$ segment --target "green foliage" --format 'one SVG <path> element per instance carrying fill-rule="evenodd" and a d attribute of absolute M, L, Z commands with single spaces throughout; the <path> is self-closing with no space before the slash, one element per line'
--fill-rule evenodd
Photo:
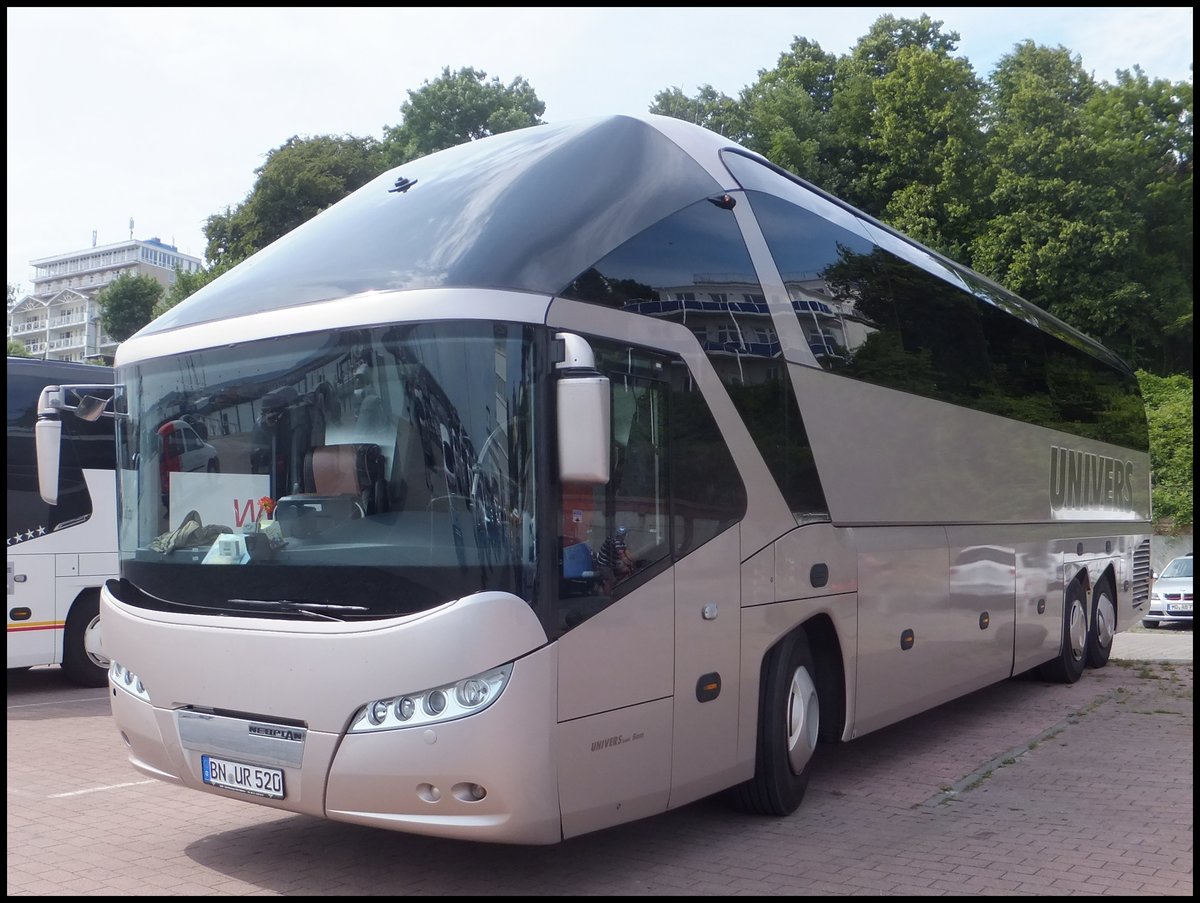
<path fill-rule="evenodd" d="M 844 56 L 833 56 L 802 35 L 733 102 L 707 87 L 690 99 L 674 88 L 659 92 L 651 111 L 713 126 L 788 169 L 925 244 L 985 274 L 1106 345 L 1135 366 L 1160 374 L 1192 371 L 1193 85 L 1148 79 L 1138 67 L 1117 73 L 1116 83 L 1097 82 L 1069 49 L 1019 42 L 983 80 L 956 51 L 959 35 L 926 15 L 909 20 L 885 14 Z"/>
<path fill-rule="evenodd" d="M 1180 374 L 1162 377 L 1143 371 L 1137 373 L 1145 402 L 1150 435 L 1151 466 L 1153 475 L 1152 498 L 1155 527 L 1165 532 L 1184 532 L 1193 525 L 1193 457 L 1194 445 L 1193 422 L 1194 387 L 1192 377 Z"/>
<path fill-rule="evenodd" d="M 425 155 L 473 140 L 521 128 L 541 124 L 545 106 L 525 79 L 519 76 L 505 86 L 496 76 L 489 80 L 485 72 L 466 66 L 453 73 L 447 65 L 434 82 L 424 81 L 420 89 L 407 91 L 409 98 L 400 108 L 402 120 L 398 125 L 385 127 L 382 148 L 386 168 L 391 168 Z"/>
<path fill-rule="evenodd" d="M 7 305 L 10 310 L 14 304 L 18 299 L 18 293 L 19 287 L 12 283 L 7 283 Z"/>
<path fill-rule="evenodd" d="M 343 198 L 381 173 L 384 169 L 381 146 L 375 139 L 325 135 L 309 138 L 292 137 L 281 146 L 269 152 L 263 165 L 256 170 L 257 180 L 244 202 L 236 208 L 209 217 L 204 230 L 207 242 L 205 258 L 215 266 L 226 268 L 260 250 Z"/>
<path fill-rule="evenodd" d="M 658 92 L 648 110 L 651 114 L 664 115 L 691 122 L 726 136 L 735 141 L 743 140 L 745 133 L 745 126 L 742 120 L 742 110 L 737 101 L 717 91 L 709 84 L 700 87 L 695 97 L 689 98 L 677 86 Z"/>
<path fill-rule="evenodd" d="M 101 310 L 101 321 L 106 333 L 118 342 L 124 341 L 152 320 L 154 307 L 163 295 L 163 287 L 154 277 L 147 275 L 133 275 L 125 273 L 116 278 L 97 295 L 95 299 Z"/>
<path fill-rule="evenodd" d="M 187 272 L 177 268 L 174 282 L 164 295 L 156 304 L 153 310 L 153 318 L 157 317 L 169 310 L 216 278 L 236 265 L 236 261 L 229 260 L 194 272 Z"/>
<path fill-rule="evenodd" d="M 19 341 L 14 340 L 10 338 L 8 341 L 8 356 L 13 357 L 29 357 L 30 355 L 27 350 L 25 344 Z"/>

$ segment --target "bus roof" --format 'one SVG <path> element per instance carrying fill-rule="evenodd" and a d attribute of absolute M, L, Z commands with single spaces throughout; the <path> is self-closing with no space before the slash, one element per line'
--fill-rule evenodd
<path fill-rule="evenodd" d="M 216 279 L 139 331 L 139 337 L 202 323 L 382 291 L 439 288 L 507 289 L 555 296 L 594 263 L 644 229 L 688 205 L 741 187 L 720 162 L 721 149 L 738 151 L 939 260 L 969 283 L 973 292 L 993 304 L 1036 320 L 1040 328 L 1090 353 L 1118 371 L 1133 372 L 1120 358 L 1095 340 L 991 280 L 929 248 L 715 132 L 671 117 L 646 114 L 609 116 L 535 126 L 471 141 L 409 162 L 384 173 Z"/>

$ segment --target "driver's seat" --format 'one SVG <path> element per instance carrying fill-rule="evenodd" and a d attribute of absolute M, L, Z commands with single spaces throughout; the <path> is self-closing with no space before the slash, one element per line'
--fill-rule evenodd
<path fill-rule="evenodd" d="M 304 493 L 322 496 L 350 495 L 358 501 L 367 516 L 387 511 L 387 489 L 384 474 L 386 462 L 379 445 L 364 443 L 318 446 L 305 453 L 303 465 Z"/>

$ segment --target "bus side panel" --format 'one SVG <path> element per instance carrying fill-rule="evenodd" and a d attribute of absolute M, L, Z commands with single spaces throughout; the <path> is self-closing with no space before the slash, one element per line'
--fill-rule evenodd
<path fill-rule="evenodd" d="M 669 568 L 560 637 L 558 720 L 562 722 L 672 696 L 674 676 L 674 576 Z"/>
<path fill-rule="evenodd" d="M 567 838 L 660 813 L 666 810 L 671 782 L 671 741 L 672 699 L 665 698 L 615 711 L 607 712 L 558 724 L 560 798 L 563 837 Z"/>
<path fill-rule="evenodd" d="M 740 583 L 739 576 L 740 530 L 730 528 L 678 562 L 675 568 L 675 684 L 670 806 L 674 808 L 717 791 L 737 782 L 737 736 L 739 691 Z"/>
<path fill-rule="evenodd" d="M 1123 533 L 1132 521 L 1149 519 L 1148 454 L 942 402 L 793 364 L 789 367 L 833 522 L 844 526 L 892 524 L 979 523 L 1037 524 L 1053 520 L 1112 520 Z M 1107 512 L 1088 509 L 1089 502 L 1067 492 L 1062 507 L 1052 512 L 1052 466 L 1064 469 L 1063 447 L 1084 464 L 1115 460 L 1129 463 L 1131 481 L 1120 505 Z"/>
<path fill-rule="evenodd" d="M 1052 541 L 1048 540 L 1019 544 L 1016 548 L 1017 556 L 1016 632 L 1014 643 L 1013 673 L 1018 674 L 1051 660 L 1058 655 L 1061 645 L 1064 596 L 1063 573 L 1063 554 L 1054 549 Z"/>
<path fill-rule="evenodd" d="M 56 613 L 55 590 L 55 554 L 13 554 L 11 548 L 7 558 L 8 583 L 7 668 L 28 667 L 57 663 L 61 659 L 62 634 L 65 622 L 65 611 L 61 618 Z"/>
<path fill-rule="evenodd" d="M 975 612 L 950 608 L 947 536 L 943 527 L 908 527 L 904 528 L 856 528 L 859 566 L 859 620 L 855 736 L 861 735 L 927 709 L 979 686 L 970 677 L 975 668 L 971 662 L 979 629 Z"/>
<path fill-rule="evenodd" d="M 994 682 L 1012 676 L 1016 614 L 1017 549 L 1012 539 L 1013 527 L 950 527 L 946 529 L 949 545 L 949 582 L 951 611 L 975 615 L 977 627 L 973 640 L 964 638 L 974 646 L 969 660 L 977 672 L 966 677 L 968 681 Z"/>

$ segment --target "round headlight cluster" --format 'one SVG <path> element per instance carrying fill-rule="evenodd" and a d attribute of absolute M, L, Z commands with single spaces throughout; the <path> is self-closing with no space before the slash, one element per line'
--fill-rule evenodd
<path fill-rule="evenodd" d="M 513 665 L 509 663 L 499 668 L 443 686 L 399 696 L 375 700 L 362 707 L 355 715 L 350 726 L 351 732 L 382 730 L 421 726 L 458 719 L 479 712 L 491 705 L 501 694 L 509 679 Z"/>
<path fill-rule="evenodd" d="M 110 680 L 113 686 L 123 690 L 145 701 L 150 702 L 149 695 L 143 682 L 139 676 L 115 660 L 111 660 L 109 670 Z"/>

